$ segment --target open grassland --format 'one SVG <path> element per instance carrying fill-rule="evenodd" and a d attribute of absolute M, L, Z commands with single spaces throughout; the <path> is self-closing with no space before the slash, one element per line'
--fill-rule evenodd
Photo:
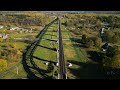
<path fill-rule="evenodd" d="M 67 73 L 68 79 L 72 79 L 81 78 L 81 79 L 86 78 L 93 78 L 94 70 L 97 68 L 93 67 L 91 68 L 89 67 L 93 64 L 89 64 L 90 60 L 89 61 L 87 53 L 84 48 L 80 48 L 77 42 L 71 40 L 71 38 L 75 38 L 74 37 L 68 30 L 67 31 L 63 25 L 62 24 L 62 36 L 63 40 L 64 56 L 66 64 L 68 62 L 72 63 L 72 67 L 65 66 L 67 67 Z M 49 77 L 54 73 L 52 72 L 46 72 L 46 70 L 48 69 L 48 65 L 47 67 L 46 63 L 52 61 L 50 62 L 54 63 L 54 67 L 56 70 L 57 72 L 57 65 L 56 67 L 57 59 L 57 53 L 55 49 L 59 48 L 58 47 L 57 40 L 58 39 L 57 24 L 53 24 L 44 35 L 42 38 L 33 55 L 33 64 L 28 63 L 28 65 L 30 68 L 30 69 L 36 76 L 46 78 L 47 76 Z M 22 63 L 8 73 L 3 76 L 2 78 L 7 79 L 7 78 L 11 79 L 10 78 L 14 79 L 19 78 L 23 78 L 21 79 L 27 78 L 27 74 L 28 75 L 24 70 Z M 23 46 L 25 45 L 20 42 L 18 42 L 19 46 L 18 44 L 17 47 L 21 47 L 26 48 Z M 13 37 L 17 37 L 16 35 L 12 35 Z M 17 67 L 19 72 L 17 75 Z M 21 37 L 26 35 L 19 35 Z M 55 76 L 53 77 L 57 79 L 57 76 Z M 35 69 L 36 65 L 38 67 Z M 33 34 L 31 35 L 35 35 L 37 34 Z M 39 68 L 39 70 L 36 69 Z M 92 75 L 91 76 L 91 77 L 88 76 Z M 93 72 L 92 70 L 93 68 Z"/>
<path fill-rule="evenodd" d="M 58 24 L 53 24 L 52 27 L 48 28 L 48 30 L 42 38 L 42 39 L 38 46 L 33 55 L 34 57 L 38 57 L 37 58 L 33 58 L 33 60 L 36 66 L 37 66 L 42 70 L 41 72 L 48 69 L 47 68 L 46 62 L 52 61 L 56 66 L 57 60 L 57 52 L 52 49 L 54 48 L 58 49 L 58 44 L 56 42 L 58 38 L 57 25 Z M 86 58 L 88 58 L 82 53 L 86 52 L 83 50 L 83 51 L 79 49 L 79 47 L 72 46 L 74 45 L 74 42 L 69 39 L 73 37 L 68 33 L 70 32 L 66 31 L 64 26 L 62 24 L 61 28 L 62 26 L 62 34 L 64 49 L 65 62 L 77 62 L 75 61 L 80 62 L 86 62 Z M 27 77 L 27 73 L 24 70 L 22 65 L 21 63 L 18 67 L 19 73 L 17 76 L 16 72 L 16 68 L 12 70 L 2 78 L 25 78 Z M 67 70 L 67 74 L 68 78 L 72 79 L 79 78 L 75 76 L 68 67 Z M 41 73 L 34 69 L 32 67 L 32 64 L 30 64 L 28 65 L 32 68 L 30 70 L 37 76 L 40 77 L 42 77 Z M 78 69 L 80 66 L 73 63 L 72 64 L 74 65 L 70 68 L 74 69 Z M 52 74 L 52 72 L 50 73 L 45 73 L 49 76 L 53 75 Z M 25 36 L 25 34 L 21 35 L 18 36 L 20 37 Z M 17 35 L 12 35 L 12 37 L 17 37 Z M 58 67 L 54 66 L 56 69 L 57 71 L 57 68 Z M 52 41 L 51 40 L 51 39 L 56 39 Z M 23 44 L 21 43 L 19 42 L 19 44 Z M 25 45 L 21 46 L 24 47 L 24 46 Z M 56 78 L 58 77 L 56 76 L 55 76 Z M 34 33 L 33 35 L 35 35 Z M 53 30 L 55 31 L 52 31 Z"/>

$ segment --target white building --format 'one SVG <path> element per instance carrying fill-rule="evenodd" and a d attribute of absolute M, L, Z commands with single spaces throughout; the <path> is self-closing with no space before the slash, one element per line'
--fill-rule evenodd
<path fill-rule="evenodd" d="M 0 26 L 0 30 L 1 29 L 5 26 Z"/>
<path fill-rule="evenodd" d="M 18 30 L 22 30 L 22 28 L 16 27 L 10 29 L 11 31 Z"/>
<path fill-rule="evenodd" d="M 2 34 L 0 34 L 0 37 L 2 37 Z"/>
<path fill-rule="evenodd" d="M 29 30 L 29 34 L 30 33 L 34 32 L 31 30 L 33 29 Z"/>
<path fill-rule="evenodd" d="M 0 37 L 4 39 L 7 39 L 8 38 L 8 34 L 2 33 L 4 34 L 0 34 Z"/>
<path fill-rule="evenodd" d="M 7 39 L 8 38 L 8 34 L 4 34 L 3 37 L 3 39 Z"/>
<path fill-rule="evenodd" d="M 104 32 L 105 28 L 102 28 L 101 33 L 102 35 Z"/>

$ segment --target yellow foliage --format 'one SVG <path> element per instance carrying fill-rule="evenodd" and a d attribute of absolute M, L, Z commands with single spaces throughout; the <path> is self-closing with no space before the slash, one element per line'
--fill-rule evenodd
<path fill-rule="evenodd" d="M 112 62 L 111 65 L 113 68 L 120 68 L 120 60 L 116 60 Z"/>
<path fill-rule="evenodd" d="M 0 72 L 6 69 L 7 67 L 7 61 L 3 59 L 0 59 Z"/>
<path fill-rule="evenodd" d="M 14 42 L 13 46 L 16 50 L 17 47 L 16 42 L 15 44 Z"/>
<path fill-rule="evenodd" d="M 17 54 L 20 55 L 22 54 L 19 49 L 18 51 L 17 49 Z"/>
<path fill-rule="evenodd" d="M 120 59 L 120 54 L 118 54 L 113 57 L 116 59 Z"/>
<path fill-rule="evenodd" d="M 111 66 L 114 68 L 120 68 L 120 54 L 118 54 L 113 57 L 113 61 L 111 62 Z"/>
<path fill-rule="evenodd" d="M 2 40 L 4 39 L 0 38 L 0 42 L 4 41 Z"/>

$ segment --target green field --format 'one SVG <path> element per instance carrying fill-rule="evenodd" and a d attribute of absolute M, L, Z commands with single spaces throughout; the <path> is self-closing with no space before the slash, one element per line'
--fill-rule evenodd
<path fill-rule="evenodd" d="M 27 33 L 19 34 L 14 34 L 14 33 L 10 35 L 11 39 L 17 38 L 21 38 L 22 37 L 31 35 L 32 36 L 36 36 L 38 34 L 36 33 L 29 33 L 25 34 Z"/>
<path fill-rule="evenodd" d="M 27 74 L 24 70 L 23 67 L 23 65 L 21 64 L 19 65 L 13 69 L 9 71 L 8 72 L 7 74 L 3 75 L 2 79 L 25 79 Z M 18 75 L 17 72 L 17 67 L 18 69 Z M 1 78 L 1 77 L 0 76 L 0 78 Z"/>
<path fill-rule="evenodd" d="M 45 74 L 47 78 L 47 75 L 50 76 L 52 75 L 52 72 L 47 73 L 47 72 L 43 74 L 42 72 L 47 70 L 48 66 L 47 67 L 46 62 L 48 62 L 50 61 L 54 63 L 54 67 L 56 71 L 57 69 L 57 65 L 56 67 L 57 59 L 57 52 L 53 49 L 57 48 L 56 49 L 58 48 L 58 44 L 56 42 L 58 33 L 56 32 L 57 30 L 57 24 L 53 24 L 44 35 L 42 38 L 42 39 L 38 46 L 33 55 L 33 57 L 37 57 L 38 58 L 33 58 L 33 62 L 34 64 L 35 65 L 29 63 L 30 70 L 36 75 L 36 76 L 41 77 Z M 83 68 L 83 66 L 79 64 L 81 63 L 86 64 L 84 63 L 89 62 L 88 57 L 87 59 L 87 54 L 85 50 L 77 46 L 75 46 L 76 42 L 73 41 L 69 38 L 74 38 L 70 33 L 69 31 L 65 30 L 65 28 L 64 26 L 60 26 L 62 27 L 62 32 L 63 42 L 64 50 L 65 62 L 69 62 L 72 63 L 73 66 L 71 67 L 67 67 L 66 65 L 67 69 L 67 77 L 70 79 L 83 78 L 87 78 L 82 76 L 81 77 L 77 76 L 80 74 L 78 70 L 77 72 L 78 69 Z M 27 78 L 27 73 L 25 72 L 23 67 L 21 63 L 19 66 L 18 64 L 18 69 L 19 73 L 17 76 L 16 69 L 17 68 L 15 68 L 9 72 L 10 73 L 5 74 L 3 78 L 7 78 L 11 79 L 22 78 L 22 79 Z M 38 67 L 39 67 L 39 70 L 42 70 L 40 71 L 37 70 L 37 69 L 33 69 L 34 65 Z M 24 47 L 24 44 L 23 44 L 19 42 L 18 42 L 20 46 L 17 46 L 19 47 L 21 46 Z M 83 70 L 82 74 L 88 74 L 86 70 L 85 71 Z M 12 35 L 13 37 L 17 37 L 16 35 Z M 57 79 L 57 76 L 55 76 L 53 77 Z M 24 34 L 22 35 L 18 35 L 21 36 L 25 36 Z M 50 39 L 56 39 L 54 40 L 50 41 L 52 40 Z M 51 30 L 55 30 L 54 32 Z M 35 35 L 34 33 L 33 35 Z"/>

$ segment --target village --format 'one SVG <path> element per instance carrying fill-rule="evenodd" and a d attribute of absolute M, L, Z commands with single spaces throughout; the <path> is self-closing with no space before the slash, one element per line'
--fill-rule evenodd
<path fill-rule="evenodd" d="M 5 33 L 5 31 L 7 31 L 11 32 L 15 34 L 23 34 L 34 33 L 33 30 L 34 29 L 29 29 L 18 27 L 11 27 L 8 29 L 7 30 L 7 26 L 4 26 L 0 25 L 0 29 L 4 29 L 4 32 L 1 32 L 0 33 L 0 38 L 4 39 L 2 40 L 7 40 L 5 39 L 9 38 L 9 34 L 7 33 Z"/>

